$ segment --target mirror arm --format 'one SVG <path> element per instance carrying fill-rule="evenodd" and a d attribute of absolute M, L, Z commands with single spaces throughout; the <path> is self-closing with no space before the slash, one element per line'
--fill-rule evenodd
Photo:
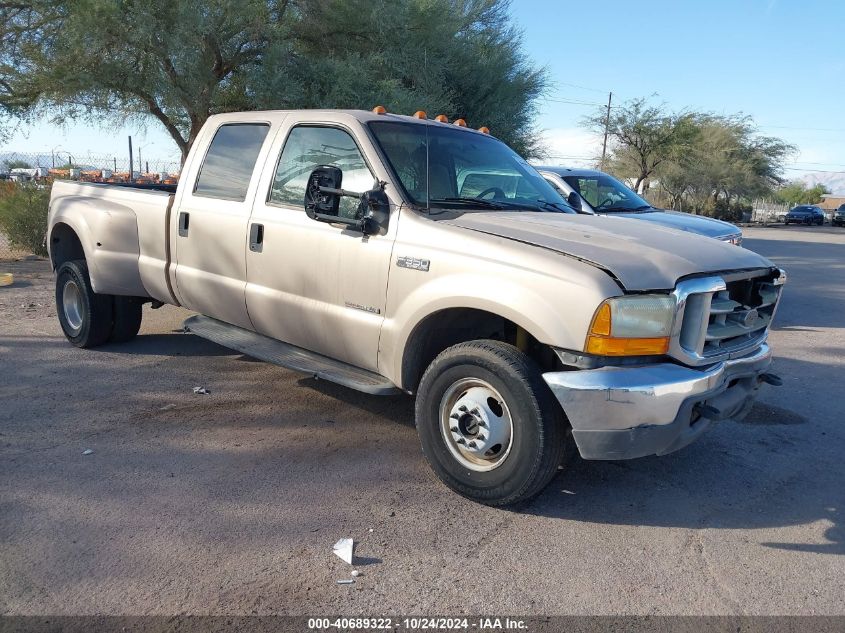
<path fill-rule="evenodd" d="M 359 219 L 351 219 L 327 214 L 315 213 L 313 218 L 329 223 L 338 224 L 342 224 L 360 229 L 362 229 L 363 221 Z"/>
<path fill-rule="evenodd" d="M 342 189 L 336 189 L 322 186 L 318 188 L 321 193 L 325 193 L 343 196 L 360 198 L 363 194 Z"/>

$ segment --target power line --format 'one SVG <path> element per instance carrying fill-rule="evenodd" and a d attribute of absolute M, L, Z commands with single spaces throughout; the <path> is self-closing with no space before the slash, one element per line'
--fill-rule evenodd
<path fill-rule="evenodd" d="M 832 128 L 810 127 L 775 125 L 756 125 L 761 129 L 776 129 L 806 131 L 813 131 L 830 132 L 845 133 L 845 128 Z M 550 102 L 571 105 L 596 106 L 607 107 L 606 103 L 577 99 L 561 98 L 545 97 L 544 100 Z M 601 90 L 564 82 L 557 82 L 562 85 L 602 93 L 607 92 Z"/>
<path fill-rule="evenodd" d="M 831 132 L 845 132 L 845 128 L 828 128 L 806 127 L 789 126 L 767 125 L 758 125 L 757 127 L 768 129 L 775 129 L 798 130 L 820 131 Z"/>
<path fill-rule="evenodd" d="M 787 164 L 796 165 L 810 165 L 833 166 L 840 166 L 845 167 L 845 164 L 834 163 L 822 162 L 813 162 L 799 161 L 795 161 Z"/>
<path fill-rule="evenodd" d="M 833 170 L 827 170 L 811 169 L 795 167 L 785 167 L 782 169 L 793 171 L 797 171 L 819 173 L 843 174 L 845 171 L 841 170 L 837 171 Z"/>
<path fill-rule="evenodd" d="M 584 101 L 579 100 L 563 99 L 558 99 L 546 97 L 545 100 L 551 102 L 565 104 L 577 105 L 594 106 L 604 106 L 604 103 Z"/>
<path fill-rule="evenodd" d="M 555 82 L 563 85 L 584 90 L 603 94 L 609 91 L 606 90 L 593 88 L 571 83 L 563 82 Z"/>

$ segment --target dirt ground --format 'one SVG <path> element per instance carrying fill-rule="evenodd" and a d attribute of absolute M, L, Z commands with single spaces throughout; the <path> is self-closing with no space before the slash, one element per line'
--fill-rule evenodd
<path fill-rule="evenodd" d="M 434 478 L 419 451 L 411 398 L 367 396 L 267 365 L 181 332 L 185 311 L 169 307 L 146 311 L 142 335 L 132 342 L 83 352 L 67 344 L 56 321 L 51 273 L 44 262 L 0 263 L 0 271 L 16 272 L 17 284 L 0 290 L 0 614 L 470 614 L 845 614 L 845 410 L 842 400 L 845 347 L 845 229 L 792 227 L 746 230 L 746 245 L 786 268 L 791 276 L 770 340 L 784 387 L 767 388 L 747 421 L 719 423 L 694 445 L 672 455 L 624 462 L 573 462 L 538 499 L 519 511 L 490 509 L 455 496 Z M 337 585 L 352 569 L 331 553 L 340 536 L 358 541 L 355 584 Z M 208 387 L 211 395 L 194 395 L 194 386 Z"/>

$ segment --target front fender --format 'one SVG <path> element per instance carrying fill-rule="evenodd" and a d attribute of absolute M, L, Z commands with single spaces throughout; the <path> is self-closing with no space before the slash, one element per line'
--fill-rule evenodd
<path fill-rule="evenodd" d="M 442 311 L 454 308 L 477 309 L 502 317 L 518 325 L 540 342 L 552 346 L 578 350 L 582 349 L 592 317 L 597 306 L 609 295 L 605 284 L 585 285 L 579 280 L 568 281 L 552 278 L 539 273 L 521 281 L 509 279 L 503 274 L 460 273 L 439 277 L 417 286 L 396 305 L 391 307 L 383 325 L 380 346 L 380 371 L 401 385 L 403 360 L 416 328 L 428 317 Z M 396 274 L 391 273 L 391 286 L 395 281 Z"/>

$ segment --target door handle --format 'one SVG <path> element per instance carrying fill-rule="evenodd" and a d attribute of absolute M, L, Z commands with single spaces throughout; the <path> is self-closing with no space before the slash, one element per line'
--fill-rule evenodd
<path fill-rule="evenodd" d="M 263 248 L 264 227 L 263 224 L 255 223 L 251 223 L 250 230 L 249 247 L 252 252 L 262 252 Z"/>
<path fill-rule="evenodd" d="M 187 212 L 180 212 L 179 217 L 178 232 L 179 236 L 184 237 L 188 237 L 189 225 L 189 218 L 190 214 Z"/>

